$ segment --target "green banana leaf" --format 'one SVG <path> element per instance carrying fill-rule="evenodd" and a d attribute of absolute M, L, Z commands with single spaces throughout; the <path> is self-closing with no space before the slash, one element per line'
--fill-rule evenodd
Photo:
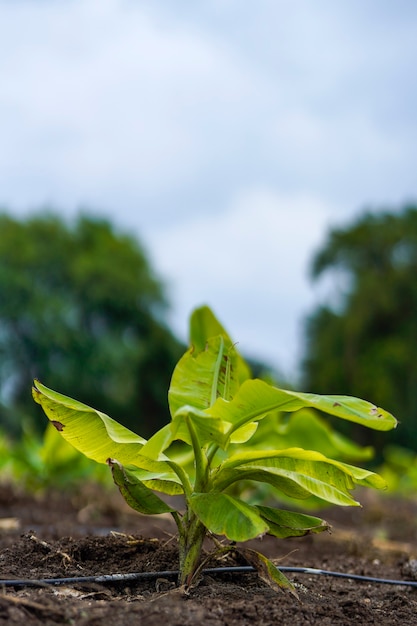
<path fill-rule="evenodd" d="M 293 413 L 289 419 L 287 414 L 280 412 L 273 412 L 260 422 L 255 436 L 251 441 L 251 447 L 261 449 L 282 449 L 294 447 L 317 450 L 327 456 L 348 462 L 356 462 L 370 460 L 375 453 L 371 446 L 363 447 L 333 429 L 325 419 L 314 409 L 306 408 Z"/>
<path fill-rule="evenodd" d="M 354 422 L 373 429 L 385 431 L 391 429 L 397 425 L 397 421 L 391 414 L 363 400 L 347 396 L 327 396 L 283 390 L 272 386 L 260 380 L 255 379 L 245 381 L 232 400 L 228 401 L 223 398 L 219 397 L 214 404 L 207 409 L 207 413 L 228 422 L 233 424 L 230 434 L 236 429 L 241 427 L 245 424 L 261 419 L 271 412 L 277 410 L 287 412 L 295 411 L 308 407 L 316 409 L 349 421 Z"/>
<path fill-rule="evenodd" d="M 49 420 L 66 440 L 86 456 L 99 463 L 106 463 L 109 458 L 115 459 L 123 465 L 133 465 L 144 470 L 156 473 L 175 482 L 179 482 L 176 474 L 166 460 L 157 461 L 141 454 L 146 440 L 131 431 L 99 411 L 47 388 L 36 380 L 33 387 L 33 398 L 41 405 Z"/>
<path fill-rule="evenodd" d="M 241 480 L 253 480 L 270 484 L 286 495 L 296 498 L 305 498 L 312 494 L 332 503 L 344 506 L 359 506 L 358 502 L 352 498 L 350 491 L 357 485 L 378 488 L 386 487 L 385 481 L 378 475 L 370 471 L 343 463 L 326 457 L 320 453 L 299 448 L 292 448 L 286 450 L 264 451 L 252 451 L 236 454 L 223 462 L 214 480 L 214 487 L 220 491 Z"/>
<path fill-rule="evenodd" d="M 330 529 L 329 524 L 320 518 L 313 516 L 295 512 L 257 505 L 256 507 L 261 516 L 269 525 L 269 533 L 280 538 L 285 538 L 299 536 L 326 531 Z"/>
<path fill-rule="evenodd" d="M 170 412 L 173 417 L 182 406 L 190 405 L 199 410 L 204 410 L 211 406 L 219 396 L 231 400 L 239 385 L 234 376 L 232 365 L 235 355 L 229 350 L 223 337 L 219 335 L 208 340 L 203 351 L 197 352 L 192 348 L 186 352 L 176 365 L 172 377 L 168 397 Z"/>
<path fill-rule="evenodd" d="M 32 389 L 34 400 L 41 405 L 48 418 L 64 438 L 87 456 L 98 462 L 103 463 L 110 457 L 117 458 L 125 464 L 129 464 L 138 455 L 146 440 L 131 431 L 106 415 L 88 406 L 52 390 L 48 388 L 36 380 Z"/>
<path fill-rule="evenodd" d="M 229 354 L 231 353 L 233 357 L 232 365 L 235 377 L 239 384 L 251 376 L 250 369 L 246 362 L 237 350 L 235 345 L 227 332 L 208 306 L 203 306 L 194 310 L 191 315 L 190 322 L 190 343 L 196 353 L 204 351 L 208 340 L 213 337 L 221 335 L 225 341 L 225 345 Z"/>
<path fill-rule="evenodd" d="M 255 508 L 239 499 L 224 493 L 212 492 L 210 493 L 196 493 L 192 494 L 189 503 L 190 507 L 204 525 L 208 528 L 215 534 L 223 535 L 233 541 L 245 541 L 262 535 L 267 532 L 269 527 Z"/>
<path fill-rule="evenodd" d="M 162 500 L 149 488 L 142 482 L 138 479 L 137 474 L 128 467 L 124 467 L 117 461 L 113 459 L 107 459 L 112 472 L 114 482 L 118 487 L 123 497 L 129 506 L 135 510 L 143 514 L 160 514 L 175 511 Z"/>

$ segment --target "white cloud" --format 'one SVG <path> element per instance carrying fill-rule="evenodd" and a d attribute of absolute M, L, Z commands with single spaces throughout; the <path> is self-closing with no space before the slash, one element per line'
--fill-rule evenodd
<path fill-rule="evenodd" d="M 46 180 L 52 177 L 61 182 L 61 192 L 74 183 L 87 196 L 99 185 L 104 189 L 110 185 L 141 188 L 141 192 L 160 186 L 176 187 L 189 183 L 206 168 L 217 146 L 225 144 L 225 127 L 236 128 L 239 106 L 251 99 L 251 86 L 245 71 L 230 57 L 226 46 L 217 45 L 204 33 L 162 23 L 155 16 L 139 9 L 122 12 L 118 2 L 99 3 L 91 1 L 74 3 L 73 7 L 52 4 L 25 6 L 25 17 L 31 21 L 31 26 L 17 47 L 10 38 L 1 44 L 8 61 L 0 106 L 9 113 L 9 124 L 4 130 L 10 150 L 3 154 L 2 167 L 8 170 L 17 162 L 27 170 L 34 169 Z M 10 33 L 16 32 L 19 12 L 8 14 Z"/>
<path fill-rule="evenodd" d="M 174 6 L 161 0 L 141 3 L 112 0 L 85 0 L 45 2 L 0 3 L 0 21 L 3 26 L 0 48 L 1 93 L 0 98 L 0 128 L 3 149 L 0 153 L 1 201 L 32 205 L 47 202 L 68 207 L 87 204 L 122 213 L 149 211 L 146 219 L 172 219 L 173 213 L 183 215 L 206 206 L 218 207 L 243 184 L 273 186 L 289 193 L 305 192 L 333 201 L 340 209 L 356 209 L 359 202 L 408 194 L 414 183 L 415 130 L 401 124 L 414 115 L 415 88 L 406 78 L 417 54 L 409 19 L 384 21 L 387 4 L 377 18 L 358 3 L 330 7 L 320 2 L 314 7 L 300 0 L 287 8 L 284 3 L 263 2 L 257 9 L 212 1 L 195 7 L 182 2 Z M 391 44 L 393 34 L 406 44 L 406 53 Z M 396 107 L 402 107 L 402 116 L 395 116 Z"/>

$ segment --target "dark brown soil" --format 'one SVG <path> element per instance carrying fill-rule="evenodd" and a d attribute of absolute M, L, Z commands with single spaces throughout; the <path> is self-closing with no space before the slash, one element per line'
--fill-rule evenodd
<path fill-rule="evenodd" d="M 417 625 L 417 589 L 412 587 L 371 583 L 311 574 L 287 574 L 297 585 L 300 602 L 288 593 L 273 591 L 253 573 L 207 575 L 186 595 L 168 578 L 115 584 L 75 583 L 56 586 L 3 586 L 0 590 L 0 624 L 100 626 L 112 624 L 158 626 L 181 626 L 310 625 L 333 626 L 339 624 L 372 625 Z M 169 518 L 163 516 L 148 518 L 130 511 L 115 491 L 99 494 L 96 489 L 84 489 L 82 494 L 70 495 L 51 493 L 36 497 L 19 494 L 9 487 L 0 486 L 0 579 L 6 580 L 85 576 L 133 572 L 173 570 L 177 568 L 177 552 L 174 527 Z M 333 533 L 283 541 L 271 538 L 251 542 L 251 546 L 279 561 L 281 565 L 307 567 L 399 580 L 417 579 L 417 506 L 416 502 L 396 501 L 372 494 L 362 509 L 330 509 L 321 513 L 333 526 Z"/>

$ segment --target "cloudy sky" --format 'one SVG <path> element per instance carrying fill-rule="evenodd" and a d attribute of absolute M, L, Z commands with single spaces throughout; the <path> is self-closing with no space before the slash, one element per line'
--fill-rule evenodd
<path fill-rule="evenodd" d="M 212 306 L 245 353 L 266 360 L 289 375 L 294 375 L 302 348 L 302 322 L 322 294 L 308 280 L 308 264 L 331 226 L 350 222 L 365 207 L 396 207 L 417 197 L 417 3 L 412 0 L 338 0 L 260 0 L 253 2 L 233 0 L 0 0 L 0 205 L 20 216 L 47 204 L 70 216 L 83 207 L 107 217 L 141 238 L 157 271 L 169 286 L 172 328 L 185 339 L 190 309 L 204 301 Z"/>

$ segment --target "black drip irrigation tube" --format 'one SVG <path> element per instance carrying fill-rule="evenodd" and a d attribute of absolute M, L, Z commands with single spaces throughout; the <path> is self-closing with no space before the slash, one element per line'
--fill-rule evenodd
<path fill-rule="evenodd" d="M 93 576 L 70 577 L 64 578 L 26 579 L 22 579 L 0 580 L 0 587 L 27 587 L 72 584 L 95 583 L 102 584 L 111 583 L 115 584 L 133 581 L 150 580 L 156 580 L 160 578 L 176 578 L 179 574 L 179 570 L 167 570 L 169 571 L 149 572 L 142 572 Z M 306 567 L 280 567 L 279 570 L 286 573 L 308 574 L 330 576 L 372 583 L 417 587 L 417 581 L 409 581 L 386 579 L 319 569 Z M 234 566 L 230 567 L 207 568 L 203 570 L 202 574 L 214 575 L 228 573 L 251 573 L 257 571 L 251 566 Z"/>

